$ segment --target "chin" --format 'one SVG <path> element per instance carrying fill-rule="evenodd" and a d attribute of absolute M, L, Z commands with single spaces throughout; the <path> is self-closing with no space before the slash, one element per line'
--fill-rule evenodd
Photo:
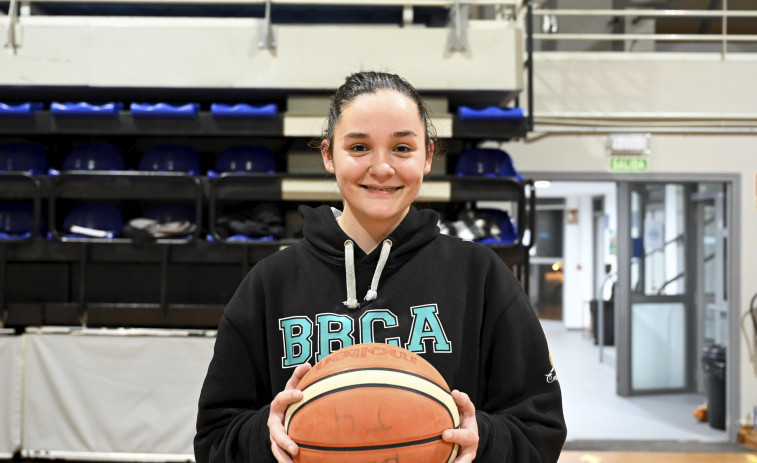
<path fill-rule="evenodd" d="M 407 207 L 399 208 L 392 208 L 391 210 L 378 207 L 369 207 L 365 210 L 367 216 L 374 220 L 379 221 L 394 220 L 404 216 L 408 208 Z"/>

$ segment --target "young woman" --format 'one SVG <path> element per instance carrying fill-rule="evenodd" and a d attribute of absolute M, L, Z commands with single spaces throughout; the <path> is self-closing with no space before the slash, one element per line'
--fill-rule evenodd
<path fill-rule="evenodd" d="M 419 353 L 438 369 L 451 387 L 461 415 L 461 428 L 444 431 L 443 439 L 461 445 L 456 462 L 557 462 L 566 434 L 560 391 L 541 326 L 520 284 L 497 255 L 484 246 L 438 234 L 438 215 L 430 210 L 418 210 L 412 205 L 431 166 L 435 148 L 427 110 L 417 91 L 403 79 L 391 74 L 363 72 L 349 76 L 334 96 L 320 149 L 326 169 L 333 174 L 344 200 L 342 212 L 325 206 L 299 209 L 305 220 L 304 238 L 296 244 L 256 264 L 225 309 L 218 331 L 214 355 L 201 393 L 195 443 L 196 462 L 291 462 L 298 449 L 283 429 L 283 416 L 288 405 L 302 398 L 295 386 L 314 362 L 347 345 L 368 342 L 389 343 Z"/>

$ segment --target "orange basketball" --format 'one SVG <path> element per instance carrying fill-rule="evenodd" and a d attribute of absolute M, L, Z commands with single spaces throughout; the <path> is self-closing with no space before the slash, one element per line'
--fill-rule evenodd
<path fill-rule="evenodd" d="M 287 410 L 284 425 L 289 435 L 298 445 L 300 450 L 294 460 L 301 463 L 378 462 L 417 462 L 432 463 L 452 462 L 457 454 L 457 445 L 443 441 L 441 435 L 444 430 L 459 427 L 460 422 L 458 410 L 445 381 L 437 370 L 425 359 L 407 350 L 387 344 L 369 343 L 350 346 L 330 354 L 314 365 L 298 385 L 305 395 L 301 401 L 291 404 Z"/>

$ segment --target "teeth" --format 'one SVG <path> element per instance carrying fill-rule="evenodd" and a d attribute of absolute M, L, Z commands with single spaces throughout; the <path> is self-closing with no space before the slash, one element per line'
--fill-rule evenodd
<path fill-rule="evenodd" d="M 364 188 L 376 191 L 394 191 L 400 189 L 400 187 L 386 188 L 376 188 L 368 186 L 364 186 Z"/>

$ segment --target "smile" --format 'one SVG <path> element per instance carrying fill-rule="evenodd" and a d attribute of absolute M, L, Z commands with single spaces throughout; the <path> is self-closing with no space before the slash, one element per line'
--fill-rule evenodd
<path fill-rule="evenodd" d="M 365 185 L 362 185 L 362 188 L 373 191 L 386 192 L 390 192 L 399 190 L 403 187 L 380 188 L 378 188 Z"/>

